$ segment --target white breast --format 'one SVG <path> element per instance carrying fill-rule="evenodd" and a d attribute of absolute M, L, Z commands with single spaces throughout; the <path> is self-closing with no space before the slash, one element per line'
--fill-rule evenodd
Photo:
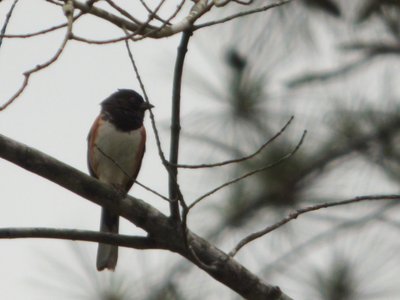
<path fill-rule="evenodd" d="M 117 130 L 114 125 L 109 122 L 105 121 L 99 129 L 96 135 L 96 143 L 92 158 L 93 169 L 95 170 L 96 174 L 100 181 L 110 184 L 116 187 L 124 187 L 127 183 L 135 174 L 140 163 L 141 142 L 144 137 L 142 133 L 143 128 L 142 128 L 128 132 L 122 132 Z"/>

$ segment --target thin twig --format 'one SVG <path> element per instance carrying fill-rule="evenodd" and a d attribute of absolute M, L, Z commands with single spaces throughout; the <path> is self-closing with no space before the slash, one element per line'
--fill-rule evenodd
<path fill-rule="evenodd" d="M 170 173 L 172 172 L 167 160 L 166 159 L 164 153 L 162 149 L 161 142 L 155 121 L 154 115 L 151 108 L 149 109 L 150 117 L 153 130 L 154 134 L 155 134 L 156 142 L 160 158 L 165 168 L 168 173 L 169 177 L 174 176 Z M 150 104 L 150 102 L 147 94 L 142 80 L 131 51 L 128 39 L 125 42 L 130 60 L 134 69 L 136 76 L 138 80 L 146 102 Z M 178 183 L 177 180 L 175 183 L 178 194 L 179 200 L 185 209 L 186 205 Z M 174 201 L 171 198 L 170 201 Z"/>
<path fill-rule="evenodd" d="M 144 2 L 146 1 L 140 0 L 141 3 L 150 15 L 153 15 L 155 19 L 162 22 L 162 23 L 166 23 L 167 25 L 171 25 L 170 23 L 158 16 L 155 12 L 159 10 L 163 4 L 164 4 L 165 0 L 160 1 L 160 2 L 154 11 L 151 10 L 149 6 Z"/>
<path fill-rule="evenodd" d="M 46 2 L 59 6 L 63 6 L 63 4 L 58 2 L 54 0 L 45 0 Z"/>
<path fill-rule="evenodd" d="M 193 31 L 206 27 L 212 26 L 218 24 L 224 23 L 230 21 L 234 19 L 239 18 L 257 13 L 265 11 L 271 9 L 275 7 L 281 6 L 288 3 L 292 1 L 293 0 L 282 0 L 282 1 L 268 5 L 259 8 L 253 9 L 235 14 L 224 18 L 219 20 L 208 22 L 201 24 L 193 26 Z"/>
<path fill-rule="evenodd" d="M 106 0 L 107 3 L 116 10 L 124 16 L 126 17 L 135 23 L 139 25 L 143 23 L 134 17 L 128 12 L 116 4 L 111 0 Z"/>
<path fill-rule="evenodd" d="M 141 40 L 149 36 L 158 32 L 168 25 L 169 21 L 171 21 L 182 7 L 185 0 L 182 0 L 178 6 L 176 10 L 161 26 L 148 31 L 147 33 L 143 34 L 139 37 L 134 37 L 139 33 L 147 26 L 152 19 L 154 15 L 149 15 L 148 20 L 144 23 L 139 26 L 134 32 L 128 33 L 124 27 L 123 29 L 125 33 L 123 37 L 116 38 L 104 40 L 93 40 L 85 38 L 80 37 L 75 35 L 73 36 L 74 40 L 90 44 L 104 45 L 124 41 L 130 40 L 135 41 Z M 159 8 L 159 5 L 153 13 L 156 14 Z"/>
<path fill-rule="evenodd" d="M 49 28 L 41 30 L 36 32 L 24 34 L 6 34 L 0 35 L 0 37 L 9 38 L 28 38 L 37 36 L 49 33 L 50 32 L 55 31 L 57 30 L 65 27 L 68 26 L 68 22 L 62 24 L 53 26 Z M 73 18 L 74 20 L 75 21 L 84 14 L 81 12 L 78 14 Z"/>
<path fill-rule="evenodd" d="M 164 21 L 160 27 L 154 27 L 154 29 L 148 31 L 147 33 L 143 34 L 139 37 L 135 38 L 136 37 L 131 37 L 131 39 L 136 41 L 139 40 L 143 39 L 151 35 L 159 32 L 169 25 L 169 21 L 173 18 L 174 18 L 174 13 L 168 20 Z M 146 27 L 153 19 L 157 17 L 157 14 L 158 12 L 161 8 L 164 3 L 165 0 L 162 0 L 157 7 L 156 7 L 154 11 L 153 11 L 149 14 L 148 19 L 143 25 L 141 30 L 140 31 Z M 176 13 L 180 10 L 179 6 L 176 11 Z"/>
<path fill-rule="evenodd" d="M 395 203 L 388 203 L 377 210 L 361 217 L 357 217 L 340 223 L 309 238 L 294 246 L 288 251 L 284 253 L 270 263 L 264 266 L 261 272 L 264 276 L 271 276 L 275 272 L 284 273 L 285 266 L 291 265 L 293 261 L 308 253 L 313 253 L 311 247 L 319 247 L 321 242 L 332 239 L 336 236 L 342 235 L 344 230 L 348 230 L 357 226 L 361 226 L 374 219 L 379 219 L 379 216 L 383 215 L 389 210 L 393 209 Z"/>
<path fill-rule="evenodd" d="M 136 64 L 131 51 L 128 40 L 125 40 L 125 42 L 129 57 L 141 89 L 146 103 L 151 104 L 148 97 L 147 93 L 142 80 Z M 162 151 L 161 141 L 158 130 L 156 124 L 154 115 L 151 108 L 150 107 L 149 112 L 152 126 L 155 137 L 159 155 L 162 162 L 165 167 L 167 163 L 163 150 Z"/>
<path fill-rule="evenodd" d="M 154 194 L 167 201 L 170 202 L 170 199 L 166 197 L 154 190 L 146 186 L 135 179 L 125 171 L 121 165 L 110 156 L 106 153 L 96 144 L 93 145 L 98 149 L 100 153 L 108 159 L 120 169 L 128 179 L 132 180 L 137 184 L 148 191 L 149 191 Z"/>
<path fill-rule="evenodd" d="M 156 27 L 152 26 L 151 30 L 144 30 L 147 32 L 142 33 L 147 25 L 153 18 L 157 12 L 159 5 L 153 12 L 154 15 L 151 14 L 146 22 L 137 27 L 132 33 L 127 33 L 127 28 L 122 25 L 122 29 L 126 32 L 124 36 L 116 38 L 104 40 L 93 40 L 86 38 L 81 37 L 74 35 L 73 38 L 78 41 L 90 44 L 104 45 L 107 44 L 115 43 L 123 41 L 130 39 L 133 41 L 138 41 L 144 39 L 148 37 L 153 37 L 163 30 L 167 27 L 167 31 L 170 31 L 169 25 L 171 20 L 174 19 L 179 12 L 182 8 L 186 0 L 181 0 L 176 9 L 171 15 L 168 19 L 166 19 L 160 27 Z M 172 32 L 165 36 L 169 36 L 175 33 Z M 141 33 L 141 35 L 137 37 L 138 33 Z"/>
<path fill-rule="evenodd" d="M 85 230 L 65 229 L 43 228 L 0 228 L 0 239 L 30 238 L 43 238 L 60 239 L 76 241 L 76 240 L 83 241 L 104 243 L 109 244 L 138 249 L 163 249 L 162 244 L 149 237 L 132 236 L 117 234 L 106 233 L 102 232 Z"/>
<path fill-rule="evenodd" d="M 73 0 L 75 7 L 80 10 L 84 13 L 88 13 L 105 20 L 117 26 L 122 29 L 123 28 L 133 32 L 137 31 L 141 25 L 139 25 L 127 19 L 111 13 L 105 10 L 95 6 L 91 6 L 86 4 L 79 1 Z M 155 38 L 166 37 L 175 33 L 169 30 L 168 30 L 164 30 L 159 34 L 151 35 L 151 37 Z M 145 29 L 145 33 L 154 29 L 158 28 L 153 26 L 149 25 Z M 62 1 L 68 1 L 64 0 Z"/>
<path fill-rule="evenodd" d="M 305 130 L 299 142 L 293 150 L 278 160 L 268 165 L 254 170 L 234 179 L 227 182 L 219 186 L 203 195 L 197 199 L 191 204 L 190 204 L 188 208 L 190 210 L 201 201 L 207 197 L 208 197 L 218 191 L 228 186 L 244 179 L 248 177 L 276 166 L 288 159 L 296 153 L 303 143 L 304 140 L 307 132 Z"/>
<path fill-rule="evenodd" d="M 253 153 L 247 156 L 242 157 L 237 159 L 234 159 L 216 163 L 206 164 L 192 165 L 186 164 L 182 164 L 172 165 L 179 168 L 199 169 L 200 168 L 210 168 L 224 166 L 229 164 L 242 162 L 250 159 L 256 156 L 257 155 L 266 147 L 281 135 L 287 128 L 290 124 L 294 118 L 293 115 L 286 124 L 282 127 L 280 131 L 278 132 L 271 138 L 267 141 Z"/>
<path fill-rule="evenodd" d="M 9 23 L 14 10 L 19 0 L 15 0 L 12 5 L 9 11 L 6 16 L 6 18 L 4 22 L 3 26 L 0 32 L 0 47 L 1 47 L 3 40 L 3 38 Z"/>
<path fill-rule="evenodd" d="M 57 51 L 51 59 L 41 64 L 36 65 L 35 67 L 23 73 L 24 77 L 24 80 L 21 86 L 14 95 L 1 106 L 0 107 L 0 111 L 2 111 L 15 101 L 23 92 L 26 88 L 29 82 L 30 76 L 35 73 L 40 71 L 46 68 L 52 64 L 58 59 L 65 48 L 67 43 L 72 35 L 72 29 L 74 20 L 73 16 L 73 12 L 69 12 L 66 16 L 68 20 L 67 30 L 64 38 L 61 45 Z M 71 3 L 73 2 L 66 1 L 66 3 Z M 72 9 L 73 11 L 73 6 Z"/>
<path fill-rule="evenodd" d="M 286 217 L 280 221 L 260 231 L 253 233 L 241 240 L 229 254 L 232 258 L 242 247 L 255 240 L 261 237 L 295 219 L 299 216 L 303 214 L 321 209 L 326 208 L 345 205 L 359 202 L 363 201 L 386 200 L 400 200 L 400 195 L 371 195 L 369 196 L 359 196 L 354 198 L 341 201 L 329 202 L 317 205 L 311 206 L 296 210 L 296 211 L 291 213 Z"/>

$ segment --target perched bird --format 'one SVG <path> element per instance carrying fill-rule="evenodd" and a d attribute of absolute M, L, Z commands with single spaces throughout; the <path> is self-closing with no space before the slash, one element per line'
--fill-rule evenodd
<path fill-rule="evenodd" d="M 91 175 L 114 188 L 125 195 L 131 188 L 137 176 L 140 169 L 143 156 L 145 151 L 146 133 L 143 123 L 145 111 L 153 107 L 152 105 L 144 101 L 142 97 L 135 91 L 126 89 L 120 89 L 102 102 L 100 115 L 95 120 L 90 130 L 88 137 L 88 166 Z M 114 270 L 118 259 L 118 247 L 113 245 L 99 243 L 97 257 L 97 269 L 100 271 L 104 269 Z M 114 214 L 106 209 L 102 208 L 100 230 L 101 232 L 114 233 L 118 233 L 119 221 L 119 216 Z"/>

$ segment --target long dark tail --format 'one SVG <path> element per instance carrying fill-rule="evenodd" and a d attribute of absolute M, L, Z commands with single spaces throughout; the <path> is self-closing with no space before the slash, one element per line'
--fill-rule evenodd
<path fill-rule="evenodd" d="M 98 247 L 97 257 L 97 261 L 96 265 L 99 272 L 105 269 L 114 270 L 116 266 L 118 258 L 118 247 L 113 245 L 106 244 L 100 243 Z M 119 216 L 111 213 L 103 208 L 102 210 L 101 217 L 100 230 L 101 232 L 118 234 L 119 224 Z"/>

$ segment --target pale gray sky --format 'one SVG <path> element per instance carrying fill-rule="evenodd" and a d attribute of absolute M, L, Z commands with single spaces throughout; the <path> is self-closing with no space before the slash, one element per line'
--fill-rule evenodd
<path fill-rule="evenodd" d="M 47 69 L 32 75 L 29 85 L 22 95 L 8 108 L 0 114 L 0 133 L 40 150 L 87 173 L 86 160 L 86 138 L 90 127 L 100 108 L 99 103 L 118 88 L 132 88 L 141 92 L 123 43 L 97 46 L 71 41 L 58 61 Z M 77 299 L 68 292 L 86 291 L 90 296 L 92 286 L 84 280 L 84 269 L 69 242 L 53 240 L 0 240 L 0 298 L 18 300 Z M 41 227 L 70 228 L 98 230 L 100 208 L 54 184 L 5 161 L 0 159 L 1 196 L 0 201 L 0 227 Z M 179 35 L 160 40 L 146 40 L 132 45 L 132 51 L 151 100 L 155 107 L 154 111 L 161 132 L 164 151 L 168 153 L 168 130 L 172 76 L 176 48 L 179 42 Z M 49 59 L 59 47 L 64 33 L 63 29 L 47 35 L 28 39 L 4 39 L 0 52 L 0 104 L 4 103 L 22 84 L 23 72 Z M 149 290 L 164 274 L 163 265 L 171 265 L 182 258 L 168 252 L 122 250 L 116 274 L 130 273 L 134 285 L 146 276 Z M 31 32 L 64 22 L 65 18 L 60 9 L 43 1 L 22 1 L 18 4 L 8 28 L 7 33 L 24 33 Z M 203 75 L 216 86 L 224 81 L 223 74 L 215 71 L 221 62 L 210 63 L 211 59 L 221 58 L 221 49 L 230 42 L 223 35 L 217 41 L 204 34 L 201 38 L 192 40 L 187 61 L 189 69 Z M 349 169 L 339 170 L 330 176 L 336 178 L 328 191 L 322 183 L 314 188 L 315 193 L 330 195 L 338 190 L 347 195 L 356 195 L 360 193 L 393 191 L 395 187 L 386 183 L 374 184 L 379 172 L 360 163 L 359 181 L 364 183 L 348 187 Z M 329 92 L 323 88 L 314 90 L 312 95 L 318 101 L 300 102 L 284 102 L 277 110 L 284 109 L 291 113 L 297 110 L 295 132 L 309 129 L 309 140 L 316 142 L 320 137 L 309 126 L 314 123 L 307 118 L 312 115 L 324 124 L 330 126 L 329 116 L 315 114 L 318 108 L 332 106 L 321 101 Z M 166 172 L 160 163 L 148 116 L 146 122 L 148 137 L 147 150 L 138 180 L 163 194 L 167 194 Z M 207 101 L 208 94 L 202 91 L 189 79 L 185 79 L 183 111 L 184 116 L 198 109 L 205 111 L 219 106 L 212 101 Z M 88 17 L 77 23 L 75 29 L 80 35 L 96 39 L 106 38 L 122 34 L 107 23 Z M 215 186 L 216 181 L 206 187 L 202 186 L 203 173 L 183 171 L 183 188 L 189 200 Z M 308 55 L 296 66 L 290 66 L 291 71 L 303 70 L 304 65 L 311 69 L 316 60 L 327 67 L 336 66 L 338 62 L 327 46 L 323 57 Z M 135 185 L 130 194 L 144 199 L 167 214 L 168 210 L 165 202 Z M 79 248 L 88 258 L 87 265 L 95 272 L 95 259 L 96 243 L 79 243 Z M 204 281 L 218 292 L 219 298 L 229 291 L 199 271 L 195 289 Z M 194 213 L 190 216 L 197 226 L 196 232 L 201 232 L 211 221 L 205 222 L 203 215 Z M 359 77 L 359 89 L 365 92 L 370 90 L 377 93 L 374 84 L 366 85 L 370 75 L 364 74 Z M 202 154 L 184 147 L 184 162 L 195 162 Z M 120 232 L 128 234 L 143 232 L 123 220 Z M 2 1 L 0 5 L 0 24 L 2 24 L 12 1 Z M 297 99 L 305 100 L 310 95 L 299 91 Z M 258 261 L 250 261 L 248 265 L 251 269 L 258 269 Z M 288 288 L 286 278 L 279 278 L 280 282 L 273 282 Z M 132 6 L 133 11 L 145 17 L 144 11 Z M 166 11 L 174 8 L 174 1 L 170 1 Z M 325 45 L 334 44 L 332 40 L 327 40 Z M 327 177 L 325 181 L 330 183 L 332 178 Z M 54 267 L 55 263 L 60 263 L 61 267 Z M 236 234 L 231 239 L 240 239 Z"/>

